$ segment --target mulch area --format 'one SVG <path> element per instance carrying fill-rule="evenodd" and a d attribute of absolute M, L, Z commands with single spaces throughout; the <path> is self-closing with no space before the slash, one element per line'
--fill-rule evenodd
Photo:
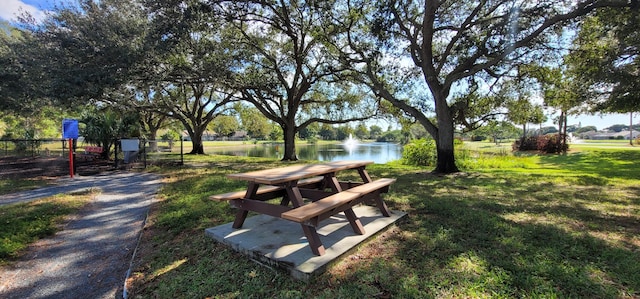
<path fill-rule="evenodd" d="M 69 162 L 67 157 L 43 157 L 39 156 L 33 157 L 22 157 L 8 156 L 6 157 L 0 157 L 0 178 L 15 179 L 53 179 L 65 176 L 69 176 Z M 96 159 L 86 161 L 76 160 L 76 174 L 86 176 L 98 174 L 106 171 L 110 171 L 114 170 L 113 161 Z"/>

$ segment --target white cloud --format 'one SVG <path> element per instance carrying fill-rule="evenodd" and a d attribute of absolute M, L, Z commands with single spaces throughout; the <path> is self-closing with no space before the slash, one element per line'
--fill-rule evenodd
<path fill-rule="evenodd" d="M 36 7 L 32 5 L 26 4 L 19 0 L 2 0 L 0 3 L 0 19 L 12 21 L 16 21 L 18 16 L 25 12 L 31 14 L 36 20 L 40 20 L 44 18 L 45 12 Z"/>

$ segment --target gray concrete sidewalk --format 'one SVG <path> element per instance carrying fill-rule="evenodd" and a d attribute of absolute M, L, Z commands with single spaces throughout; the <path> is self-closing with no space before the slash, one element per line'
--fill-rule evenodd
<path fill-rule="evenodd" d="M 76 192 L 92 188 L 101 190 L 94 201 L 75 219 L 54 236 L 40 241 L 30 247 L 28 255 L 9 268 L 0 269 L 0 298 L 122 298 L 123 284 L 142 228 L 150 205 L 161 185 L 160 177 L 152 174 L 125 172 L 116 172 L 97 176 L 79 177 L 62 179 L 54 186 L 13 194 L 0 196 L 0 205 L 32 200 L 57 194 Z"/>

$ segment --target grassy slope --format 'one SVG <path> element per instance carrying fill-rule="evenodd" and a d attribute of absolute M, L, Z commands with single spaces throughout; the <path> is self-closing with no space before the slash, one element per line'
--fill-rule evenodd
<path fill-rule="evenodd" d="M 134 275 L 130 281 L 133 298 L 201 298 L 205 297 L 228 298 L 293 298 L 310 297 L 325 298 L 384 297 L 389 295 L 398 298 L 437 297 L 640 297 L 640 189 L 637 185 L 640 151 L 584 151 L 565 156 L 485 157 L 467 157 L 469 170 L 464 173 L 447 176 L 433 176 L 421 169 L 394 164 L 378 165 L 368 168 L 374 177 L 393 177 L 399 179 L 386 198 L 390 208 L 409 212 L 409 217 L 396 227 L 375 238 L 341 260 L 326 273 L 309 284 L 304 284 L 254 263 L 204 235 L 205 228 L 232 221 L 234 212 L 227 203 L 217 203 L 206 199 L 210 195 L 244 188 L 243 182 L 227 180 L 225 174 L 243 171 L 282 166 L 281 162 L 263 159 L 210 156 L 191 163 L 198 166 L 162 170 L 168 177 L 159 202 L 155 205 L 147 228 Z"/>

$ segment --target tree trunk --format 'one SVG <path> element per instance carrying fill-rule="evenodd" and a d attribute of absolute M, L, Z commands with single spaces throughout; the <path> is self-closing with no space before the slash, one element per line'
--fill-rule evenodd
<path fill-rule="evenodd" d="M 205 154 L 204 152 L 204 148 L 202 138 L 204 130 L 202 129 L 194 129 L 194 130 L 193 134 L 190 134 L 191 139 L 192 143 L 192 150 L 189 154 Z"/>
<path fill-rule="evenodd" d="M 295 145 L 295 125 L 287 125 L 283 127 L 284 141 L 284 149 L 285 147 L 284 155 L 281 161 L 297 161 L 298 159 L 296 154 Z"/>
<path fill-rule="evenodd" d="M 152 152 L 158 152 L 158 147 L 156 139 L 157 139 L 157 133 L 158 129 L 155 128 L 151 129 L 150 127 L 148 136 L 149 142 L 149 151 Z"/>
<path fill-rule="evenodd" d="M 455 163 L 454 146 L 454 128 L 453 119 L 451 116 L 450 109 L 445 100 L 436 101 L 436 107 L 438 128 L 438 132 L 436 140 L 437 156 L 437 163 L 436 168 L 433 172 L 437 173 L 446 174 L 460 172 Z"/>
<path fill-rule="evenodd" d="M 565 112 L 564 119 L 562 136 L 563 140 L 562 147 L 562 152 L 565 153 L 567 152 L 567 123 L 568 117 L 566 113 Z"/>

